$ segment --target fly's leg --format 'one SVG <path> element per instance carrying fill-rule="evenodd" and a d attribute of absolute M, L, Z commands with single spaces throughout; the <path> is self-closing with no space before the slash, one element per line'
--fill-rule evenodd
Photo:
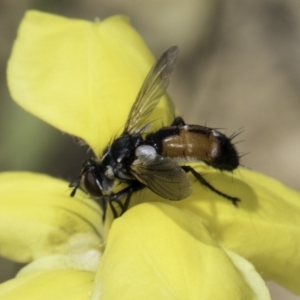
<path fill-rule="evenodd" d="M 131 190 L 129 191 L 123 206 L 122 209 L 121 214 L 120 212 L 120 216 L 126 211 L 127 211 L 130 201 L 131 197 L 133 193 L 133 190 Z"/>
<path fill-rule="evenodd" d="M 178 116 L 179 117 L 175 117 L 174 121 L 172 122 L 171 126 L 182 126 L 186 125 L 186 124 L 182 118 Z"/>
<path fill-rule="evenodd" d="M 106 218 L 107 208 L 107 204 L 109 204 L 109 208 L 110 206 L 114 218 L 116 218 L 122 215 L 126 210 L 124 206 L 119 199 L 115 198 L 112 199 L 108 196 L 104 196 L 94 200 L 99 204 L 103 212 L 102 221 L 104 222 Z M 117 203 L 121 208 L 121 212 L 119 216 L 117 212 L 117 211 L 113 204 L 113 202 Z M 113 197 L 118 194 L 115 194 L 111 197 Z M 127 197 L 125 202 L 126 204 L 127 199 Z M 127 206 L 128 208 L 128 204 L 129 204 L 128 202 Z M 131 197 L 131 194 L 127 194 L 130 195 Z"/>
<path fill-rule="evenodd" d="M 114 218 L 117 218 L 118 216 L 118 214 L 115 207 L 114 206 L 111 200 L 109 198 L 108 202 L 112 212 Z M 123 206 L 122 203 L 119 201 L 121 200 L 116 199 L 116 200 L 113 201 L 116 202 L 117 202 L 121 208 L 121 211 Z"/>
<path fill-rule="evenodd" d="M 145 187 L 140 182 L 136 181 L 129 186 L 125 188 L 119 192 L 110 196 L 108 200 L 111 209 L 113 214 L 114 218 L 116 218 L 120 216 L 126 212 L 130 203 L 130 200 L 133 193 Z M 121 210 L 120 214 L 118 214 L 113 204 L 113 202 L 115 202 L 120 206 Z M 120 199 L 126 197 L 124 204 L 120 201 Z"/>
<path fill-rule="evenodd" d="M 182 166 L 182 167 L 185 171 L 186 172 L 191 172 L 196 178 L 199 182 L 208 188 L 212 191 L 226 199 L 232 202 L 234 206 L 238 207 L 238 202 L 240 202 L 240 200 L 239 198 L 230 196 L 218 190 L 212 186 L 209 182 L 204 179 L 204 177 L 197 172 L 190 166 Z"/>
<path fill-rule="evenodd" d="M 108 201 L 107 197 L 102 197 L 99 199 L 97 199 L 97 201 L 102 209 L 103 213 L 102 218 L 103 223 L 105 220 L 107 208 L 107 201 Z"/>

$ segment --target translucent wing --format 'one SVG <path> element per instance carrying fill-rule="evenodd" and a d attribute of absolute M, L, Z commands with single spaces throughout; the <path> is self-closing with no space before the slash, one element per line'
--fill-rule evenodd
<path fill-rule="evenodd" d="M 170 80 L 171 75 L 174 68 L 175 63 L 178 52 L 178 46 L 173 46 L 163 53 L 163 54 L 152 68 L 146 78 L 137 97 L 135 102 L 132 107 L 127 120 L 125 127 L 124 133 L 132 134 L 140 130 L 145 124 L 144 120 L 149 116 L 157 105 L 160 99 L 165 93 Z"/>
<path fill-rule="evenodd" d="M 179 200 L 183 199 L 187 197 L 191 194 L 191 184 L 189 179 L 185 172 L 176 162 L 169 158 L 165 158 L 153 152 L 147 154 L 147 149 L 142 153 L 138 154 L 136 159 L 131 166 L 131 172 L 133 176 L 142 183 L 155 193 L 164 198 L 171 200 Z M 137 154 L 139 148 L 153 148 L 149 146 L 139 146 L 136 153 Z"/>

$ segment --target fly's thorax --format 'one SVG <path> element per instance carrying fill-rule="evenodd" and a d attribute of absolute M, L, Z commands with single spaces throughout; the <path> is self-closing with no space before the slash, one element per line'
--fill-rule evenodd
<path fill-rule="evenodd" d="M 115 164 L 131 164 L 134 159 L 135 155 L 134 153 L 136 148 L 143 143 L 142 135 L 138 134 L 124 134 L 112 142 L 112 143 L 109 150 L 111 159 L 110 164 L 114 165 Z"/>
<path fill-rule="evenodd" d="M 134 179 L 130 172 L 130 167 L 135 159 L 135 151 L 137 147 L 143 143 L 142 135 L 138 134 L 123 134 L 118 138 L 113 141 L 109 147 L 107 147 L 103 154 L 101 161 L 105 169 L 104 173 L 107 178 L 111 180 L 115 180 L 117 179 L 122 182 L 126 182 Z"/>

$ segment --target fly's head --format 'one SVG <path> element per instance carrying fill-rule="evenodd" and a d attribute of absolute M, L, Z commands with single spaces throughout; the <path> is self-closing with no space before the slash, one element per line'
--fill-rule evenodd
<path fill-rule="evenodd" d="M 74 188 L 71 193 L 72 198 L 76 193 L 76 189 L 80 188 L 93 197 L 98 198 L 111 193 L 112 186 L 114 181 L 107 176 L 107 168 L 100 162 L 95 159 L 91 158 L 84 161 L 82 167 L 81 173 L 77 180 L 69 185 Z"/>

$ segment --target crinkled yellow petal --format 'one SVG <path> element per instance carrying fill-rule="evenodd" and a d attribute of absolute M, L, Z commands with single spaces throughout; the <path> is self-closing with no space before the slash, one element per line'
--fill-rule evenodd
<path fill-rule="evenodd" d="M 14 279 L 8 281 L 0 285 L 0 296 L 1 300 L 21 300 L 28 299 L 33 300 L 37 299 L 50 300 L 89 300 L 94 283 L 94 278 L 95 274 L 91 272 L 78 271 L 72 270 L 56 270 L 54 271 L 36 272 L 28 275 L 20 276 Z"/>
<path fill-rule="evenodd" d="M 83 233 L 81 234 L 75 234 L 70 240 L 68 244 L 68 250 L 63 254 L 52 254 L 44 256 L 35 260 L 21 269 L 17 276 L 39 271 L 61 269 L 73 269 L 85 271 L 96 272 L 99 263 L 101 258 L 101 253 L 99 245 L 99 239 L 94 236 L 90 234 Z"/>
<path fill-rule="evenodd" d="M 249 267 L 250 263 L 241 263 L 242 258 L 233 260 L 214 240 L 196 215 L 179 209 L 171 205 L 161 203 L 140 205 L 134 207 L 114 222 L 108 237 L 107 244 L 96 278 L 96 283 L 92 298 L 94 300 L 99 299 L 103 300 L 108 299 L 146 299 L 214 299 L 269 299 L 268 292 L 263 281 L 255 270 Z M 254 280 L 249 280 L 243 272 L 252 274 Z"/>
<path fill-rule="evenodd" d="M 232 174 L 219 172 L 205 166 L 195 165 L 195 169 L 200 173 L 216 188 L 229 195 L 238 197 L 242 200 L 236 208 L 231 202 L 207 189 L 190 177 L 194 181 L 193 188 L 193 194 L 187 199 L 172 203 L 183 210 L 187 210 L 199 216 L 212 234 L 213 234 L 220 244 L 247 259 L 252 263 L 265 280 L 273 280 L 295 293 L 300 295 L 300 278 L 299 274 L 300 266 L 300 194 L 274 179 L 252 171 L 240 168 Z M 162 201 L 168 204 L 168 200 L 163 200 L 153 193 L 145 201 Z M 144 199 L 145 190 L 135 196 L 139 199 Z M 136 198 L 133 198 L 133 204 L 135 204 Z"/>
<path fill-rule="evenodd" d="M 17 39 L 14 44 L 12 54 L 8 64 L 8 83 L 13 99 L 25 109 L 63 131 L 84 139 L 93 149 L 98 156 L 113 137 L 123 129 L 131 107 L 148 72 L 154 62 L 153 56 L 138 33 L 130 25 L 127 18 L 120 16 L 111 17 L 102 21 L 96 20 L 92 22 L 80 20 L 75 20 L 35 11 L 28 11 L 25 16 L 20 26 Z M 174 114 L 168 100 L 165 96 L 159 103 L 154 119 L 159 127 L 162 123 L 170 124 Z"/>
<path fill-rule="evenodd" d="M 85 199 L 83 193 L 79 192 L 73 199 L 69 195 L 70 191 L 65 181 L 53 178 L 45 175 L 22 172 L 14 173 L 7 172 L 0 174 L 0 255 L 21 262 L 27 262 L 40 257 L 54 253 L 68 253 L 73 252 L 74 244 L 81 244 L 81 240 L 85 241 L 85 244 L 91 245 L 96 248 L 101 246 L 102 224 L 100 209 L 94 202 L 89 199 Z"/>

